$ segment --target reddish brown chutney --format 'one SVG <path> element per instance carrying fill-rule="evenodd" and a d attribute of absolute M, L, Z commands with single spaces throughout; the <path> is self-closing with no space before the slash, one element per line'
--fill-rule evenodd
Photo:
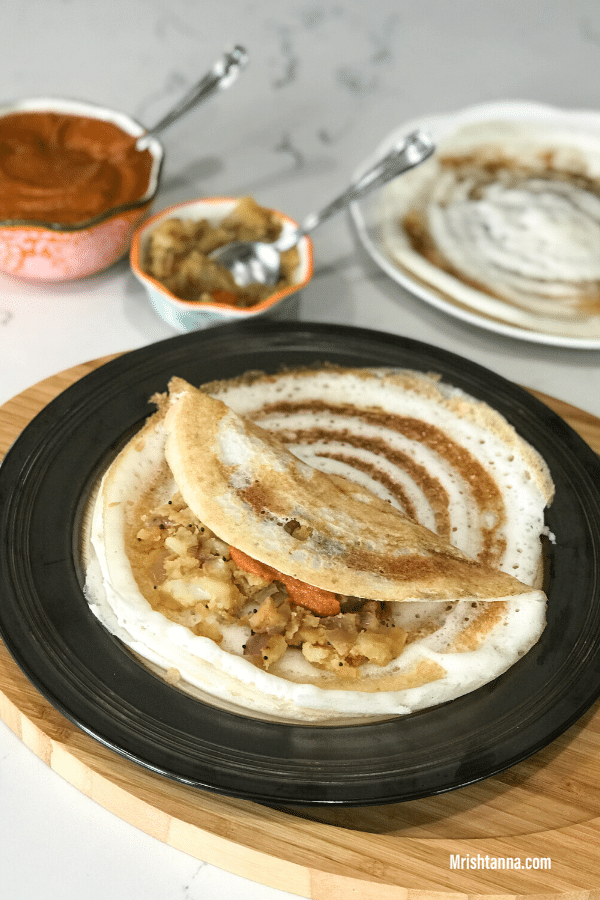
<path fill-rule="evenodd" d="M 0 117 L 0 220 L 21 220 L 74 225 L 100 215 L 115 207 L 125 205 L 142 198 L 147 191 L 153 160 L 149 150 L 137 151 L 135 145 L 136 139 L 112 123 L 89 117 L 52 112 L 17 112 Z"/>
<path fill-rule="evenodd" d="M 316 615 L 321 617 L 334 616 L 340 613 L 341 609 L 339 601 L 334 593 L 308 584 L 286 575 L 246 554 L 238 549 L 230 546 L 230 554 L 233 561 L 239 568 L 263 578 L 267 581 L 277 580 L 284 584 L 288 592 L 290 600 L 297 605 L 308 609 Z"/>

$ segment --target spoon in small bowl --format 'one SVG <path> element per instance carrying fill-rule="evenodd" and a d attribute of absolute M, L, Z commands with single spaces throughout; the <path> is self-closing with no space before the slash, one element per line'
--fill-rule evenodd
<path fill-rule="evenodd" d="M 208 99 L 220 90 L 227 88 L 235 81 L 248 60 L 248 54 L 244 47 L 237 45 L 225 53 L 213 66 L 178 102 L 174 107 L 151 128 L 147 130 L 136 140 L 136 149 L 141 151 L 145 149 L 151 138 L 155 137 L 198 104 Z"/>
<path fill-rule="evenodd" d="M 401 174 L 425 161 L 436 150 L 432 140 L 424 131 L 416 130 L 408 135 L 400 146 L 394 147 L 336 199 L 318 213 L 311 214 L 299 228 L 284 232 L 273 242 L 231 242 L 209 253 L 210 259 L 230 270 L 237 285 L 241 287 L 254 283 L 273 285 L 278 282 L 280 274 L 280 253 L 295 246 L 299 240 L 329 218 L 357 200 Z"/>

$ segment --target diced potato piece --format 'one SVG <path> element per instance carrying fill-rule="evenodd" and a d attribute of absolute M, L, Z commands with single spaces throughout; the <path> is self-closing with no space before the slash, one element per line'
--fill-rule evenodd
<path fill-rule="evenodd" d="M 385 666 L 397 656 L 405 643 L 406 633 L 400 628 L 395 629 L 389 629 L 381 633 L 370 632 L 366 631 L 360 632 L 350 653 L 351 657 L 365 657 L 368 661 L 380 666 Z"/>
<path fill-rule="evenodd" d="M 249 618 L 249 624 L 252 630 L 256 632 L 265 632 L 273 634 L 278 633 L 283 633 L 291 617 L 291 610 L 289 605 L 286 601 L 278 606 L 274 601 L 272 597 L 267 597 L 263 602 L 256 613 Z"/>
<path fill-rule="evenodd" d="M 354 678 L 358 677 L 358 670 L 349 664 L 337 654 L 333 647 L 322 646 L 317 644 L 312 644 L 305 641 L 302 645 L 302 653 L 308 662 L 320 668 L 328 670 L 347 678 Z"/>

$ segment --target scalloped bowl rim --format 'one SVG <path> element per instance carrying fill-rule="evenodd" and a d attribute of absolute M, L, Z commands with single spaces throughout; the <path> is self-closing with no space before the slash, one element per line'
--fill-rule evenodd
<path fill-rule="evenodd" d="M 312 243 L 306 235 L 298 243 L 300 254 L 299 270 L 305 270 L 300 280 L 289 285 L 273 294 L 254 306 L 242 308 L 223 303 L 200 303 L 196 301 L 187 301 L 175 296 L 158 280 L 149 275 L 142 269 L 141 261 L 150 232 L 161 222 L 185 211 L 212 209 L 215 213 L 218 206 L 223 207 L 222 215 L 216 214 L 212 216 L 214 222 L 220 221 L 240 201 L 240 197 L 212 197 L 196 199 L 175 204 L 153 215 L 137 228 L 133 235 L 130 252 L 130 262 L 134 274 L 147 290 L 153 289 L 158 292 L 177 309 L 202 314 L 208 312 L 230 318 L 242 318 L 256 315 L 273 306 L 287 296 L 298 291 L 310 281 L 313 273 Z M 298 223 L 290 217 L 278 210 L 272 209 L 283 222 L 291 227 L 298 227 Z"/>

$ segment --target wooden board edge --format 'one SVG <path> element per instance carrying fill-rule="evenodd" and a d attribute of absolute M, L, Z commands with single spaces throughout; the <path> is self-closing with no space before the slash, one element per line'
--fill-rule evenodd
<path fill-rule="evenodd" d="M 485 900 L 593 900 L 600 897 L 600 871 L 598 888 L 575 890 L 566 884 L 559 890 L 536 891 L 514 892 L 497 891 L 472 883 L 464 890 L 423 890 L 386 882 L 385 867 L 374 865 L 372 873 L 358 878 L 314 866 L 309 859 L 302 865 L 278 854 L 271 855 L 235 840 L 235 835 L 225 836 L 170 816 L 147 800 L 130 785 L 125 789 L 119 779 L 110 776 L 93 758 L 99 749 L 111 759 L 116 755 L 80 731 L 81 739 L 90 745 L 86 748 L 70 748 L 66 742 L 44 730 L 50 719 L 42 714 L 43 729 L 36 723 L 35 717 L 21 710 L 0 685 L 0 717 L 28 747 L 54 771 L 85 795 L 133 826 L 191 856 L 256 882 L 314 900 L 346 900 L 354 896 L 366 900 Z M 115 354 L 68 369 L 31 387 L 0 408 L 0 416 L 20 427 L 11 437 L 11 444 L 22 428 L 24 407 L 29 421 L 46 404 L 72 383 L 120 354 Z M 577 408 L 537 391 L 530 392 L 565 418 L 596 452 L 600 452 L 600 440 L 590 431 L 595 417 Z M 568 835 L 580 846 L 586 828 L 594 832 L 596 841 L 600 830 L 600 819 L 594 819 L 583 826 L 557 830 L 551 844 Z M 407 839 L 407 844 L 423 852 L 445 842 L 432 837 L 429 849 L 427 839 Z M 503 841 L 469 841 L 468 846 L 490 847 L 495 851 L 511 849 Z M 140 777 L 140 769 L 134 764 L 124 760 L 136 775 Z M 337 831 L 336 826 L 319 824 L 319 829 Z M 64 720 L 66 732 L 76 727 Z M 18 677 L 25 678 L 11 658 Z M 159 777 L 141 771 L 141 778 Z M 282 823 L 292 816 L 280 812 Z M 61 718 L 49 705 L 48 710 Z M 0 443 L 0 457 L 5 449 Z M 218 805 L 219 797 L 211 799 Z M 47 702 L 39 695 L 41 704 Z"/>

